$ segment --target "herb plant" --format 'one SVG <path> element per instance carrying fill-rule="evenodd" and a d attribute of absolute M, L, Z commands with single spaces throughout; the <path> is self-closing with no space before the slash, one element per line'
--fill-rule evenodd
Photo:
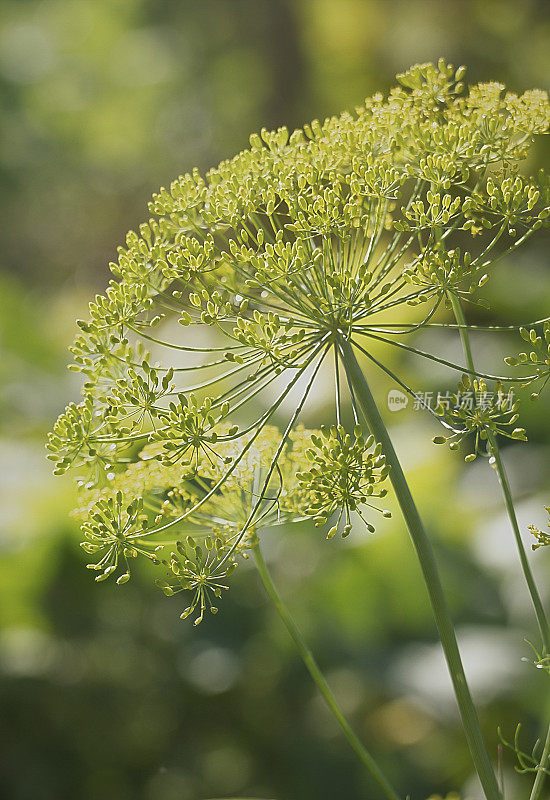
<path fill-rule="evenodd" d="M 352 113 L 314 122 L 291 134 L 284 128 L 252 135 L 248 149 L 205 174 L 187 173 L 152 197 L 150 219 L 129 235 L 110 268 L 114 276 L 104 295 L 96 296 L 72 348 L 72 369 L 85 375 L 82 403 L 69 405 L 56 422 L 48 446 L 58 474 L 77 469 L 84 547 L 99 582 L 112 577 L 121 585 L 130 579 L 132 560 L 145 557 L 158 567 L 157 583 L 167 595 L 183 594 L 181 617 L 200 623 L 207 613 L 216 613 L 241 557 L 252 556 L 266 588 L 312 676 L 355 751 L 387 798 L 401 797 L 352 730 L 276 588 L 261 553 L 262 529 L 309 518 L 330 537 L 349 533 L 357 515 L 371 533 L 380 515 L 388 516 L 383 499 L 391 485 L 418 556 L 473 761 L 487 800 L 500 800 L 504 793 L 481 734 L 433 550 L 369 382 L 371 371 L 382 370 L 405 393 L 416 396 L 406 382 L 370 350 L 381 343 L 457 371 L 459 385 L 449 403 L 426 409 L 443 429 L 433 441 L 457 449 L 465 438 L 471 445 L 466 461 L 482 455 L 496 471 L 540 631 L 537 666 L 549 663 L 549 626 L 526 555 L 498 442 L 502 439 L 526 440 L 510 381 L 543 387 L 549 377 L 549 321 L 526 321 L 520 332 L 533 351 L 506 359 L 514 374 L 485 373 L 476 369 L 470 339 L 464 307 L 489 305 L 478 294 L 504 256 L 514 253 L 544 224 L 550 213 L 550 189 L 546 176 L 527 177 L 519 171 L 536 135 L 546 133 L 550 118 L 547 94 L 535 89 L 518 96 L 494 81 L 464 89 L 464 72 L 443 62 L 412 66 L 386 98 L 377 93 Z M 335 416 L 318 430 L 305 430 L 300 419 L 324 361 L 332 366 Z M 414 343 L 417 332 L 430 328 L 453 330 L 462 342 L 465 363 L 454 363 L 440 353 L 421 350 Z M 540 754 L 529 760 L 516 743 L 512 748 L 535 777 L 530 800 L 539 800 L 549 767 L 550 733 Z M 550 543 L 550 536 L 534 529 L 538 547 Z M 350 405 L 354 423 L 347 427 L 343 410 Z M 485 328 L 492 335 L 515 326 Z"/>

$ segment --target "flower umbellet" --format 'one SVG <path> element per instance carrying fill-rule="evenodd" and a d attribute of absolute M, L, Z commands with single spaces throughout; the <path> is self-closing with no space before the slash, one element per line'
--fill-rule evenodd
<path fill-rule="evenodd" d="M 464 457 L 466 461 L 473 461 L 479 454 L 490 455 L 490 450 L 487 446 L 490 435 L 523 441 L 527 440 L 525 429 L 514 425 L 519 418 L 519 401 L 514 399 L 514 388 L 510 387 L 505 394 L 502 382 L 497 381 L 494 386 L 494 391 L 489 392 L 486 381 L 482 379 L 475 379 L 471 381 L 469 375 L 464 375 L 458 386 L 457 392 L 450 395 L 450 399 L 440 403 L 436 410 L 446 422 L 451 432 L 448 436 L 437 436 L 432 440 L 437 444 L 448 444 L 451 449 L 456 450 L 464 438 L 474 435 L 474 451 Z"/>
<path fill-rule="evenodd" d="M 129 558 L 134 558 L 141 554 L 158 563 L 154 553 L 157 548 L 150 543 L 141 541 L 141 534 L 146 525 L 146 518 L 143 513 L 143 502 L 141 498 L 133 499 L 128 506 L 124 508 L 122 492 L 118 491 L 115 497 L 104 497 L 97 500 L 82 527 L 85 538 L 81 546 L 90 554 L 102 554 L 98 563 L 88 565 L 91 569 L 101 571 L 95 581 L 103 581 L 118 568 L 121 561 L 126 569 L 118 576 L 117 583 L 124 584 L 130 577 Z"/>
<path fill-rule="evenodd" d="M 509 356 L 505 360 L 510 367 L 528 367 L 530 372 L 535 371 L 531 376 L 523 378 L 523 385 L 535 384 L 536 389 L 531 396 L 533 400 L 537 399 L 550 378 L 550 321 L 542 321 L 538 327 L 526 328 L 522 326 L 519 330 L 521 337 L 527 344 L 527 349 L 520 352 L 515 356 Z"/>
<path fill-rule="evenodd" d="M 535 550 L 541 547 L 548 546 L 550 545 L 550 533 L 541 530 L 534 525 L 530 525 L 529 529 L 531 533 L 535 538 L 536 542 L 532 544 L 532 549 Z M 550 516 L 550 505 L 545 507 Z M 548 523 L 550 528 L 550 521 L 549 523 Z"/>
<path fill-rule="evenodd" d="M 352 436 L 341 426 L 321 429 L 320 433 L 311 436 L 311 447 L 305 451 L 310 463 L 309 469 L 297 474 L 300 488 L 311 497 L 305 513 L 314 517 L 316 525 L 323 525 L 339 510 L 338 518 L 334 526 L 328 531 L 327 538 L 331 538 L 337 533 L 341 519 L 345 519 L 342 535 L 347 536 L 351 530 L 351 511 L 357 511 L 362 518 L 361 506 L 368 506 L 379 511 L 385 516 L 389 516 L 391 512 L 380 509 L 369 502 L 372 498 L 385 496 L 388 490 L 379 487 L 389 473 L 379 444 L 371 452 L 367 449 L 374 445 L 374 436 L 364 440 L 360 426 L 356 426 Z M 373 524 L 364 519 L 368 531 L 374 532 Z"/>
<path fill-rule="evenodd" d="M 548 179 L 519 173 L 536 134 L 546 133 L 550 119 L 547 93 L 535 89 L 518 95 L 495 82 L 464 88 L 465 68 L 455 69 L 441 60 L 436 64 L 419 64 L 397 77 L 400 84 L 385 97 L 377 93 L 352 112 L 313 122 L 290 134 L 285 127 L 250 136 L 250 147 L 202 176 L 195 169 L 152 196 L 151 219 L 129 234 L 111 269 L 116 279 L 90 305 L 90 320 L 80 321 L 72 368 L 85 374 L 83 403 L 69 406 L 56 423 L 48 445 L 58 473 L 72 466 L 82 470 L 80 508 L 108 575 L 128 556 L 143 555 L 162 565 L 167 577 L 158 580 L 168 594 L 189 589 L 192 597 L 182 616 L 214 608 L 240 555 L 256 550 L 260 528 L 280 522 L 308 518 L 346 536 L 356 511 L 373 531 L 373 514 L 387 512 L 377 504 L 391 481 L 423 568 L 469 742 L 488 799 L 500 795 L 478 728 L 433 556 L 397 457 L 356 356 L 363 354 L 370 369 L 380 369 L 409 394 L 415 393 L 369 346 L 383 344 L 465 373 L 477 389 L 494 380 L 500 393 L 508 376 L 485 374 L 415 346 L 411 339 L 423 327 L 452 329 L 463 338 L 468 325 L 446 318 L 457 303 L 489 305 L 479 294 L 501 257 L 515 253 L 550 217 Z M 501 435 L 524 439 L 516 425 L 517 404 L 459 409 L 439 417 L 454 443 L 470 432 L 476 435 L 475 452 Z M 335 423 L 310 433 L 300 427 L 300 416 L 324 361 L 334 362 Z M 536 372 L 523 380 L 544 377 L 547 355 L 542 339 L 529 335 L 538 357 L 528 356 Z M 350 430 L 342 423 L 342 407 L 349 400 L 354 420 Z M 363 759 L 391 798 L 395 796 L 364 753 Z M 267 591 L 280 603 L 272 584 Z"/>

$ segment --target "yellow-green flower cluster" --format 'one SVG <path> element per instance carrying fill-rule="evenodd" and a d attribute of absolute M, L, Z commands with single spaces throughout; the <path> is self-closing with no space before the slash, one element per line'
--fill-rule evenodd
<path fill-rule="evenodd" d="M 297 474 L 300 489 L 308 501 L 305 508 L 306 513 L 314 518 L 317 525 L 325 525 L 335 512 L 339 511 L 338 519 L 328 532 L 327 538 L 332 538 L 337 532 L 341 519 L 345 518 L 342 536 L 348 535 L 351 530 L 351 512 L 358 512 L 362 517 L 361 506 L 378 509 L 384 516 L 390 516 L 390 512 L 373 506 L 371 500 L 375 497 L 383 498 L 388 491 L 378 486 L 387 478 L 388 470 L 379 444 L 375 445 L 374 437 L 364 438 L 360 426 L 356 426 L 352 436 L 341 426 L 322 427 L 320 433 L 311 435 L 311 446 L 305 451 L 310 464 L 308 469 Z M 374 527 L 371 522 L 364 520 L 368 530 L 374 533 Z"/>
<path fill-rule="evenodd" d="M 550 535 L 548 532 L 542 531 L 534 525 L 530 525 L 529 529 L 532 534 L 536 539 L 536 543 L 532 544 L 532 549 L 535 550 L 541 547 L 550 545 Z M 550 516 L 550 505 L 545 507 Z M 548 523 L 550 528 L 550 521 L 549 523 Z"/>
<path fill-rule="evenodd" d="M 124 569 L 117 582 L 123 583 L 130 578 L 129 558 L 142 554 L 168 568 L 167 576 L 157 582 L 170 596 L 184 589 L 193 589 L 193 600 L 181 617 L 186 618 L 198 607 L 200 621 L 206 608 L 212 608 L 210 594 L 218 597 L 225 586 L 218 582 L 229 576 L 237 564 L 236 556 L 247 556 L 247 551 L 255 545 L 258 528 L 313 517 L 323 525 L 342 504 L 348 520 L 342 535 L 349 533 L 349 512 L 357 511 L 374 496 L 384 496 L 385 490 L 377 491 L 377 484 L 387 476 L 384 461 L 377 446 L 371 454 L 366 450 L 374 444 L 372 436 L 366 443 L 357 432 L 353 444 L 342 428 L 337 432 L 338 442 L 330 440 L 332 433 L 309 431 L 300 426 L 293 430 L 277 461 L 277 468 L 263 485 L 281 441 L 280 430 L 266 425 L 252 443 L 250 435 L 223 444 L 219 460 L 212 460 L 206 452 L 183 470 L 181 464 L 159 459 L 161 449 L 157 443 L 147 445 L 136 460 L 128 464 L 123 471 L 112 474 L 103 487 L 81 483 L 79 490 L 79 503 L 72 515 L 83 521 L 84 551 L 100 555 L 100 560 L 89 568 L 102 570 L 97 580 L 108 578 L 122 562 Z M 324 489 L 312 476 L 315 466 L 310 467 L 310 474 L 301 472 L 318 445 L 320 436 L 330 441 L 330 446 L 323 448 L 322 456 L 325 466 L 332 468 L 332 480 L 324 483 Z M 212 492 L 224 475 L 224 466 L 248 446 L 221 488 Z M 175 548 L 168 559 L 164 552 L 171 547 Z M 329 538 L 336 532 L 339 520 L 329 533 Z M 322 503 L 324 518 L 318 516 Z M 172 520 L 179 522 L 172 530 Z M 128 504 L 126 498 L 137 498 Z"/>
<path fill-rule="evenodd" d="M 82 497 L 80 513 L 113 515 L 113 537 L 119 529 L 117 491 L 123 492 L 122 509 L 143 497 L 146 522 L 140 541 L 163 541 L 168 548 L 207 527 L 214 539 L 210 550 L 186 543 L 168 568 L 197 593 L 194 607 L 208 601 L 188 572 L 212 575 L 221 581 L 235 554 L 249 546 L 260 525 L 286 518 L 344 519 L 344 533 L 350 528 L 349 515 L 383 494 L 384 465 L 377 445 L 367 436 L 341 428 L 341 406 L 349 399 L 356 423 L 361 412 L 340 376 L 344 344 L 349 344 L 403 385 L 368 349 L 373 340 L 437 361 L 442 359 L 404 342 L 419 329 L 432 324 L 453 298 L 483 303 L 476 295 L 499 258 L 518 249 L 547 219 L 550 209 L 547 179 L 522 176 L 519 169 L 536 134 L 546 133 L 550 120 L 547 94 L 536 89 L 518 96 L 496 82 L 464 87 L 464 71 L 443 62 L 417 65 L 401 75 L 386 98 L 376 93 L 353 112 L 313 122 L 290 134 L 286 128 L 251 135 L 249 147 L 204 175 L 194 170 L 152 196 L 151 218 L 129 233 L 110 269 L 114 276 L 104 295 L 96 295 L 74 343 L 72 369 L 84 374 L 83 402 L 70 405 L 57 421 L 47 444 L 59 474 L 74 466 L 95 503 Z M 306 444 L 299 417 L 326 358 L 334 358 L 335 428 Z M 476 427 L 507 435 L 505 423 L 490 415 Z M 109 555 L 108 568 L 118 559 L 142 551 L 124 544 Z M 469 417 L 459 418 L 463 430 L 475 430 Z M 97 543 L 109 538 L 102 527 Z M 421 310 L 412 321 L 410 305 Z"/>
<path fill-rule="evenodd" d="M 432 440 L 437 444 L 448 444 L 451 449 L 457 450 L 463 439 L 474 436 L 474 451 L 464 457 L 467 462 L 473 461 L 481 453 L 491 455 L 490 438 L 497 435 L 516 440 L 527 441 L 525 429 L 514 426 L 519 418 L 519 403 L 514 397 L 513 387 L 506 393 L 501 382 L 495 382 L 494 391 L 488 392 L 486 380 L 475 378 L 473 382 L 465 374 L 458 385 L 458 391 L 439 404 L 437 411 L 446 423 L 446 427 L 452 432 L 447 436 L 437 436 Z"/>
<path fill-rule="evenodd" d="M 539 384 L 538 390 L 531 395 L 532 399 L 536 400 L 550 378 L 550 321 L 544 321 L 538 329 L 534 327 L 529 329 L 521 327 L 519 333 L 528 346 L 529 350 L 520 352 L 515 356 L 505 357 L 505 362 L 511 367 L 527 366 L 533 374 L 522 378 L 524 386 L 535 382 Z"/>
<path fill-rule="evenodd" d="M 143 500 L 135 498 L 128 506 L 124 507 L 122 494 L 119 490 L 114 497 L 100 498 L 94 504 L 82 527 L 85 538 L 81 545 L 86 552 L 92 554 L 101 554 L 98 563 L 87 565 L 90 569 L 101 571 L 95 581 L 103 581 L 117 569 L 122 561 L 126 567 L 116 580 L 119 585 L 129 581 L 130 575 L 129 558 L 136 558 L 139 553 L 158 563 L 154 553 L 160 548 L 140 539 L 148 521 L 143 513 Z"/>
<path fill-rule="evenodd" d="M 189 580 L 191 565 L 206 570 L 210 577 L 230 574 L 216 569 L 220 561 L 234 569 L 237 555 L 243 556 L 255 544 L 258 528 L 314 517 L 318 525 L 325 524 L 341 508 L 339 516 L 327 536 L 335 535 L 343 512 L 347 521 L 341 532 L 346 536 L 350 529 L 350 511 L 362 515 L 361 506 L 371 506 L 373 497 L 383 497 L 387 491 L 378 487 L 387 475 L 384 459 L 371 436 L 366 442 L 357 428 L 353 439 L 342 429 L 311 431 L 299 426 L 292 431 L 265 486 L 265 480 L 281 441 L 280 430 L 267 425 L 252 442 L 250 434 L 222 445 L 219 460 L 212 460 L 207 452 L 183 469 L 181 464 L 159 459 L 161 449 L 158 443 L 150 444 L 120 472 L 112 473 L 101 488 L 80 482 L 79 503 L 72 515 L 83 521 L 84 540 L 81 546 L 89 553 L 100 553 L 101 559 L 91 568 L 103 570 L 98 580 L 108 577 L 123 560 L 125 568 L 118 582 L 125 582 L 130 576 L 128 558 L 142 553 L 156 563 L 162 563 L 177 576 L 176 584 L 164 578 L 159 584 L 169 595 L 190 587 Z M 236 463 L 230 475 L 225 477 L 222 489 L 212 490 L 224 475 L 224 466 L 248 446 L 245 453 Z M 184 616 L 208 605 L 205 593 L 200 591 Z M 172 546 L 176 548 L 168 560 L 163 552 Z M 323 461 L 320 481 L 314 475 Z M 126 498 L 136 498 L 140 501 L 133 501 L 126 507 Z M 371 523 L 366 522 L 368 529 L 375 530 Z M 210 584 L 205 578 L 204 592 Z M 173 531 L 172 520 L 179 522 Z"/>

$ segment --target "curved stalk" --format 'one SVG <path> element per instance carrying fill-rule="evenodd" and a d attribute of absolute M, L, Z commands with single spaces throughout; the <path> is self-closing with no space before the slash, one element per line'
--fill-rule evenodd
<path fill-rule="evenodd" d="M 548 622 L 537 586 L 529 564 L 522 538 L 514 505 L 509 481 L 501 455 L 497 439 L 494 434 L 489 433 L 488 439 L 491 450 L 495 460 L 494 464 L 503 493 L 508 516 L 514 535 L 523 572 L 531 598 L 540 631 L 545 653 L 550 653 L 550 631 Z M 468 368 L 475 376 L 475 368 L 468 329 L 461 304 L 456 295 L 449 293 L 456 321 L 459 327 L 461 340 Z"/>
<path fill-rule="evenodd" d="M 376 440 L 381 445 L 390 469 L 389 476 L 404 517 L 419 560 L 435 617 L 437 627 L 453 685 L 471 755 L 487 800 L 502 800 L 494 771 L 482 735 L 477 714 L 471 696 L 464 671 L 452 621 L 450 616 L 431 544 L 426 533 L 389 434 L 379 412 L 369 386 L 356 358 L 352 345 L 349 341 L 342 340 L 340 345 L 342 357 L 348 379 L 370 429 Z"/>
<path fill-rule="evenodd" d="M 289 633 L 304 663 L 320 692 L 351 746 L 381 788 L 389 800 L 400 800 L 399 796 L 393 788 L 378 766 L 373 757 L 366 749 L 350 726 L 308 646 L 305 642 L 289 611 L 284 604 L 273 582 L 258 545 L 253 550 L 256 565 L 260 576 L 267 592 Z"/>

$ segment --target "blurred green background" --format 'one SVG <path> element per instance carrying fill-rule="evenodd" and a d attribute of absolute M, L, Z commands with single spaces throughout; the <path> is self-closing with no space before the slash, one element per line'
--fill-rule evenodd
<path fill-rule="evenodd" d="M 0 177 L 2 236 L 0 266 L 0 795 L 11 800 L 195 800 L 238 795 L 294 800 L 351 800 L 377 796 L 310 683 L 252 569 L 240 568 L 218 615 L 195 630 L 178 620 L 180 603 L 154 590 L 145 571 L 124 587 L 94 583 L 78 545 L 78 527 L 68 518 L 73 492 L 70 480 L 53 479 L 44 456 L 44 436 L 60 409 L 79 392 L 78 380 L 64 369 L 76 317 L 85 316 L 87 299 L 108 282 L 107 264 L 127 231 L 147 216 L 146 203 L 153 190 L 196 165 L 204 169 L 246 146 L 251 131 L 286 124 L 290 127 L 352 107 L 373 91 L 388 89 L 396 73 L 415 62 L 444 58 L 469 67 L 469 82 L 498 79 L 516 91 L 550 87 L 550 3 L 541 0 L 115 0 L 4 0 L 0 12 Z M 372 537 L 358 528 L 346 542 L 327 542 L 307 526 L 269 532 L 264 545 L 279 584 L 353 723 L 402 791 L 416 800 L 455 788 L 478 797 L 420 573 L 398 513 Z M 521 659 L 530 653 L 522 638 L 536 635 L 493 473 L 482 463 L 464 469 L 459 458 L 431 445 L 432 422 L 411 409 L 387 416 L 436 545 L 471 680 L 492 755 L 497 755 L 497 723 L 510 738 L 517 721 L 524 721 L 526 742 L 538 736 L 538 713 L 549 698 L 544 677 Z M 549 315 L 548 234 L 542 234 L 512 262 L 503 262 L 487 291 L 494 311 L 477 313 L 478 320 L 526 320 Z M 522 524 L 546 524 L 542 504 L 548 504 L 550 429 L 547 400 L 524 414 L 532 444 L 506 448 Z M 400 364 L 418 391 L 450 386 L 449 376 L 407 359 Z M 529 792 L 506 758 L 512 798 Z M 545 552 L 532 560 L 546 590 L 550 565 Z M 548 160 L 548 140 L 538 144 L 530 169 Z M 305 422 L 316 426 L 333 411 L 318 405 Z M 502 353 L 478 337 L 485 358 L 499 363 Z M 382 403 L 390 384 L 377 377 Z M 454 341 L 444 342 L 447 352 L 459 354 Z"/>

